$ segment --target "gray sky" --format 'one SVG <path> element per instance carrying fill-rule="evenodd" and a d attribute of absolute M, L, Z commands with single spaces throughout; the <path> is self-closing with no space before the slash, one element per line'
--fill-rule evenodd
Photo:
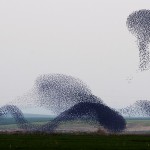
<path fill-rule="evenodd" d="M 138 50 L 136 43 L 136 38 L 128 32 L 126 25 L 126 19 L 130 13 L 136 10 L 143 9 L 150 9 L 150 0 L 108 0 L 27 0 L 6 0 L 8 1 L 1 0 L 0 3 L 0 105 L 4 104 L 22 95 L 31 89 L 37 76 L 50 73 L 60 73 L 73 76 L 79 78 L 89 85 L 94 94 L 102 98 L 104 102 L 110 106 L 117 108 L 126 106 L 140 99 L 150 99 L 150 71 L 140 72 L 136 72 L 139 63 Z M 133 79 L 130 83 L 128 79 Z"/>

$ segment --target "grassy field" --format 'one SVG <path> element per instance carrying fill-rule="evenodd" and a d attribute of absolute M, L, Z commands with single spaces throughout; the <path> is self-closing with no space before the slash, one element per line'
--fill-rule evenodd
<path fill-rule="evenodd" d="M 135 124 L 142 123 L 144 125 L 150 125 L 150 118 L 126 118 L 127 125 L 128 124 Z"/>
<path fill-rule="evenodd" d="M 43 150 L 49 149 L 50 150 L 109 150 L 107 149 L 116 150 L 134 150 L 132 149 L 139 150 L 149 150 L 150 148 L 150 136 L 136 135 L 108 135 L 110 136 L 102 135 L 104 136 L 88 134 L 86 135 L 61 134 L 57 135 L 31 134 L 15 134 L 11 135 L 1 134 L 0 137 L 0 149 L 4 150 L 5 149 L 22 149 L 26 150 L 30 149 Z"/>
<path fill-rule="evenodd" d="M 11 130 L 9 131 L 14 130 L 18 130 L 19 129 L 17 125 L 15 120 L 12 118 L 4 118 L 0 120 L 0 131 Z M 30 123 L 42 125 L 50 121 L 50 119 L 48 118 L 29 118 L 27 119 Z"/>
<path fill-rule="evenodd" d="M 0 136 L 0 150 L 11 149 L 13 150 L 18 149 L 26 150 L 31 149 L 47 150 L 45 149 L 54 150 L 105 150 L 109 149 L 116 150 L 130 150 L 134 149 L 139 150 L 150 150 L 150 119 L 148 118 L 140 119 L 142 118 L 129 118 L 125 121 L 127 121 L 127 128 L 125 132 L 124 133 L 126 134 L 114 135 L 109 134 L 104 135 L 100 135 L 100 133 L 98 133 L 94 132 L 97 128 L 96 129 L 97 125 L 93 126 L 93 124 L 89 125 L 85 124 L 85 123 L 80 121 L 74 122 L 67 122 L 63 124 L 58 128 L 61 130 L 65 130 L 65 131 L 73 129 L 73 130 L 80 129 L 84 131 L 86 129 L 87 131 L 92 128 L 95 129 L 93 132 L 84 134 L 86 133 L 77 132 L 73 134 L 69 133 L 61 134 L 52 134 L 36 133 L 32 134 L 19 132 L 13 132 L 13 135 L 11 132 L 5 133 L 1 133 Z M 14 121 L 9 118 L 7 119 L 9 120 L 4 120 L 0 122 L 0 130 L 3 131 L 7 130 L 10 131 L 17 130 L 18 128 Z M 50 120 L 44 118 L 43 121 L 40 117 L 35 119 L 29 118 L 29 121 L 35 124 L 43 124 Z"/>

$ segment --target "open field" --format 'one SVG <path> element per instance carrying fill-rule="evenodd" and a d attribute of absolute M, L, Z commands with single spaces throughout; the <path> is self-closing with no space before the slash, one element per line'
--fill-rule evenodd
<path fill-rule="evenodd" d="M 93 132 L 97 132 L 98 128 L 98 125 L 95 123 L 88 124 L 83 121 L 81 121 L 77 120 L 79 121 L 67 122 L 60 124 L 60 125 L 57 130 L 57 134 L 59 132 L 63 133 L 62 132 L 68 133 L 69 132 L 86 132 L 90 133 Z M 128 118 L 126 119 L 127 125 L 127 127 L 124 133 L 125 134 L 150 134 L 150 118 Z M 11 118 L 5 118 L 0 121 L 0 131 L 8 131 L 19 130 L 15 122 L 16 121 Z M 45 118 L 28 118 L 28 121 L 32 123 L 38 125 L 36 124 L 42 125 L 53 119 Z"/>
<path fill-rule="evenodd" d="M 131 134 L 129 133 L 134 134 L 132 133 L 139 134 L 150 134 L 150 118 L 129 118 L 131 119 L 126 119 L 127 125 L 127 129 L 125 131 L 125 133 Z"/>
<path fill-rule="evenodd" d="M 20 149 L 24 150 L 33 149 L 37 149 L 43 150 L 41 149 L 66 150 L 106 150 L 108 149 L 121 150 L 125 149 L 130 150 L 134 149 L 139 150 L 150 150 L 150 118 L 135 118 L 127 119 L 127 128 L 125 132 L 121 134 L 115 135 L 110 134 L 106 134 L 103 132 L 97 132 L 98 128 L 97 124 L 93 123 L 89 124 L 85 124 L 85 122 L 81 121 L 70 122 L 62 123 L 55 134 L 37 133 L 28 133 L 20 131 L 14 121 L 9 118 L 7 119 L 9 120 L 1 121 L 0 128 L 1 131 L 9 131 L 7 132 L 1 132 L 0 137 L 0 149 L 4 150 L 7 149 Z M 28 120 L 35 124 L 44 124 L 50 120 L 45 118 L 43 119 L 39 118 L 33 119 L 31 118 Z"/>
<path fill-rule="evenodd" d="M 134 150 L 132 149 L 141 150 L 149 150 L 150 148 L 150 138 L 149 136 L 139 135 L 113 135 L 105 136 L 107 135 L 87 134 L 82 134 L 78 135 L 72 134 L 56 134 L 52 135 L 42 134 L 11 134 L 5 135 L 7 134 L 1 134 L 0 137 L 0 149 L 4 150 L 7 149 L 22 149 L 26 150 L 30 149 L 43 150 L 41 149 L 47 150 L 45 149 L 54 150 L 109 150 L 107 149 L 116 150 Z"/>

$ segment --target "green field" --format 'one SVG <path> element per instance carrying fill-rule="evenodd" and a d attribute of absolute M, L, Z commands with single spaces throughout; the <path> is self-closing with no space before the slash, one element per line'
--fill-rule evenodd
<path fill-rule="evenodd" d="M 39 134 L 11 134 L 5 135 L 7 134 L 1 134 L 0 137 L 0 149 L 4 150 L 5 149 L 22 149 L 26 150 L 30 149 L 43 150 L 49 149 L 50 150 L 105 150 L 109 149 L 114 150 L 125 150 L 123 149 L 130 150 L 134 149 L 139 150 L 149 150 L 150 148 L 150 136 L 136 135 L 112 135 L 106 136 L 106 135 L 86 134 L 81 135 L 65 134 L 58 134 L 53 135 Z"/>
<path fill-rule="evenodd" d="M 22 149 L 26 150 L 31 149 L 39 149 L 44 150 L 42 149 L 57 150 L 105 150 L 109 149 L 116 150 L 124 150 L 124 149 L 128 150 L 132 149 L 141 150 L 150 150 L 150 119 L 148 118 L 130 118 L 126 119 L 127 123 L 127 130 L 123 133 L 118 135 L 106 134 L 101 135 L 101 133 L 97 132 L 85 133 L 77 132 L 71 133 L 67 133 L 67 132 L 63 134 L 61 133 L 50 134 L 42 133 L 25 133 L 17 131 L 18 128 L 15 122 L 12 118 L 8 118 L 0 121 L 0 130 L 3 131 L 14 131 L 16 132 L 1 132 L 0 137 L 0 150 L 11 149 L 19 149 L 17 150 Z M 73 129 L 80 128 L 82 130 L 86 128 L 88 129 L 93 128 L 94 124 L 89 125 L 82 121 L 77 121 L 73 122 L 67 122 L 62 124 L 60 128 L 60 130 L 65 129 L 65 131 Z M 28 118 L 29 121 L 35 124 L 43 124 L 49 121 L 49 119 L 43 118 Z M 97 127 L 95 124 L 95 128 Z M 133 131 L 136 130 L 136 132 Z"/>
<path fill-rule="evenodd" d="M 0 131 L 11 130 L 18 130 L 19 129 L 17 125 L 15 120 L 12 118 L 2 118 L 0 121 Z M 37 124 L 41 125 L 46 123 L 50 121 L 52 119 L 46 118 L 29 118 L 27 119 L 30 123 Z"/>

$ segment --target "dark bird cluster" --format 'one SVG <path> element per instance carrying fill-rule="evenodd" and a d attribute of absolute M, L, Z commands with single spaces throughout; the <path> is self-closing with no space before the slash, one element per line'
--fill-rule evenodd
<path fill-rule="evenodd" d="M 47 108 L 51 108 L 54 112 L 58 113 L 58 116 L 54 119 L 46 124 L 41 126 L 39 125 L 35 125 L 31 124 L 24 118 L 23 114 L 19 108 L 13 105 L 7 105 L 0 108 L 0 116 L 6 116 L 9 112 L 18 124 L 18 126 L 22 129 L 29 131 L 35 131 L 54 132 L 57 128 L 61 122 L 76 120 L 84 120 L 87 122 L 96 121 L 99 125 L 104 127 L 107 130 L 111 132 L 120 132 L 124 130 L 126 126 L 126 123 L 124 119 L 119 113 L 105 105 L 101 100 L 101 99 L 93 95 L 89 88 L 84 84 L 81 80 L 73 78 L 74 77 L 58 74 L 53 74 L 51 75 L 44 75 L 40 77 L 36 80 L 36 83 L 34 89 L 36 89 L 38 99 L 36 99 L 36 103 L 39 103 L 39 106 Z"/>
<path fill-rule="evenodd" d="M 146 9 L 142 10 L 136 11 L 129 15 L 127 19 L 127 26 L 129 30 L 132 34 L 136 36 L 138 45 L 139 51 L 140 62 L 139 67 L 141 71 L 149 69 L 149 63 L 150 59 L 149 56 L 148 45 L 150 42 L 150 10 L 144 10 Z"/>
<path fill-rule="evenodd" d="M 133 104 L 127 107 L 123 108 L 117 111 L 124 116 L 129 117 L 150 117 L 150 101 L 146 100 L 139 100 L 137 101 Z"/>

